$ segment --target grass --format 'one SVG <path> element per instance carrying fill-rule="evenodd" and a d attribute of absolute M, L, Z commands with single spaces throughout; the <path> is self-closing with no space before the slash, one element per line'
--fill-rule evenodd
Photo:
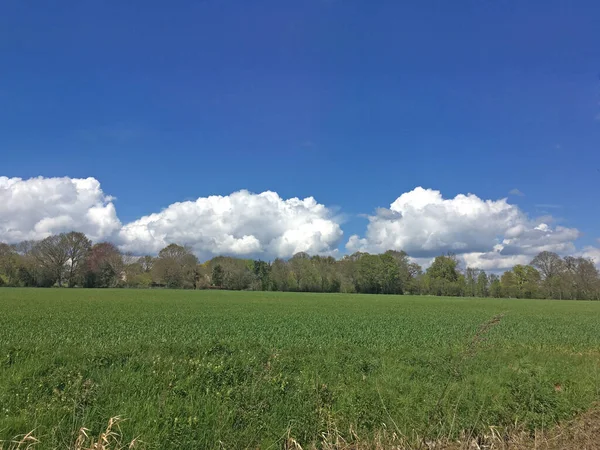
<path fill-rule="evenodd" d="M 0 442 L 31 433 L 39 442 L 34 448 L 73 448 L 84 426 L 88 436 L 101 436 L 110 417 L 127 418 L 120 425 L 120 442 L 138 441 L 145 448 L 295 448 L 337 442 L 400 442 L 415 445 L 432 439 L 484 436 L 492 426 L 530 431 L 546 429 L 590 408 L 600 397 L 600 302 L 435 298 L 429 297 L 205 291 L 0 289 Z"/>

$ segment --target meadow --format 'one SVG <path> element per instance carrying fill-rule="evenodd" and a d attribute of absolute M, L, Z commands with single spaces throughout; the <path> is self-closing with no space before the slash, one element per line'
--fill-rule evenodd
<path fill-rule="evenodd" d="M 532 431 L 547 428 L 587 410 L 600 399 L 600 302 L 455 298 L 405 296 L 206 291 L 60 289 L 5 289 L 0 289 L 0 441 L 32 431 L 40 442 L 35 448 L 70 448 L 82 426 L 95 435 L 105 428 L 109 417 L 122 416 L 121 431 L 125 442 L 137 438 L 145 448 L 168 449 L 207 448 L 281 448 L 293 441 L 306 448 L 333 439 L 372 442 L 400 437 L 408 442 L 482 434 L 492 426 Z"/>

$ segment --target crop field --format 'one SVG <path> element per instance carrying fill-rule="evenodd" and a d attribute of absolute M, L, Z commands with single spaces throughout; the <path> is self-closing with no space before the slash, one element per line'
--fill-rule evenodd
<path fill-rule="evenodd" d="M 401 438 L 408 442 L 482 434 L 492 426 L 530 430 L 545 429 L 591 408 L 600 398 L 600 302 L 442 298 L 402 296 L 205 291 L 44 289 L 0 289 L 0 441 L 30 432 L 40 441 L 37 448 L 70 448 L 84 426 L 90 436 L 103 431 L 110 417 L 120 416 L 123 443 L 136 438 L 144 448 L 168 449 L 207 448 L 283 448 L 292 442 L 308 448 L 336 440 L 371 442 Z"/>

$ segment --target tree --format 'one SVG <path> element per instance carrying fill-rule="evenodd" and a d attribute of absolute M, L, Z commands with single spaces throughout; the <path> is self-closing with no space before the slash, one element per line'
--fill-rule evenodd
<path fill-rule="evenodd" d="M 436 257 L 431 265 L 427 270 L 426 273 L 433 278 L 445 280 L 447 282 L 456 282 L 458 279 L 458 261 L 454 255 L 441 255 Z"/>
<path fill-rule="evenodd" d="M 538 269 L 540 274 L 545 297 L 550 298 L 556 298 L 561 299 L 563 296 L 561 278 L 565 270 L 565 264 L 558 254 L 547 251 L 542 251 L 531 261 L 530 265 Z"/>
<path fill-rule="evenodd" d="M 554 277 L 560 274 L 564 268 L 564 264 L 559 255 L 553 252 L 546 251 L 542 251 L 531 261 L 530 265 L 538 269 L 540 273 L 542 279 L 546 279 Z"/>
<path fill-rule="evenodd" d="M 56 277 L 53 271 L 41 264 L 36 256 L 39 242 L 35 241 L 24 241 L 11 246 L 14 252 L 16 265 L 16 272 L 14 285 L 25 287 L 50 287 L 56 283 Z"/>
<path fill-rule="evenodd" d="M 471 268 L 467 268 L 465 272 L 466 295 L 473 297 L 477 295 L 478 291 L 477 287 L 479 272 L 481 272 L 477 269 Z"/>
<path fill-rule="evenodd" d="M 55 285 L 95 287 L 146 287 L 157 285 L 173 288 L 208 288 L 213 285 L 232 290 L 262 290 L 388 294 L 428 294 L 458 296 L 537 298 L 600 299 L 600 272 L 592 259 L 568 256 L 562 259 L 555 253 L 545 251 L 538 254 L 529 265 L 517 265 L 500 276 L 473 268 L 459 269 L 458 259 L 451 254 L 437 256 L 425 273 L 419 265 L 411 262 L 405 251 L 389 250 L 381 254 L 357 252 L 337 260 L 330 256 L 310 255 L 305 252 L 296 253 L 290 260 L 277 259 L 271 263 L 263 261 L 220 256 L 200 264 L 190 248 L 171 244 L 162 249 L 156 258 L 123 253 L 112 243 L 103 242 L 93 245 L 83 233 L 71 232 L 47 237 L 41 241 L 26 241 L 11 245 L 0 243 L 0 281 L 1 285 L 49 287 Z"/>
<path fill-rule="evenodd" d="M 86 259 L 85 268 L 85 283 L 86 287 L 116 287 L 120 282 L 122 273 L 124 272 L 125 267 L 121 253 L 115 245 L 111 243 L 104 242 L 93 245 Z M 129 274 L 125 271 L 125 282 L 129 276 L 135 276 L 135 272 L 131 271 Z"/>
<path fill-rule="evenodd" d="M 397 294 L 402 293 L 402 283 L 400 267 L 397 260 L 393 255 L 387 253 L 382 255 L 378 255 L 379 259 L 380 259 L 379 293 L 388 294 Z"/>
<path fill-rule="evenodd" d="M 498 275 L 494 274 L 490 274 L 489 279 L 490 288 L 489 289 L 489 295 L 494 298 L 498 298 L 502 297 L 502 285 L 498 276 Z"/>
<path fill-rule="evenodd" d="M 464 286 L 465 282 L 464 277 L 459 280 L 458 261 L 454 255 L 441 255 L 436 257 L 431 265 L 426 271 L 426 278 L 425 282 L 428 292 L 435 295 L 459 295 Z"/>
<path fill-rule="evenodd" d="M 269 290 L 271 282 L 270 277 L 271 268 L 268 262 L 263 261 L 259 260 L 253 261 L 253 268 L 254 274 L 258 281 L 260 290 L 265 291 Z"/>
<path fill-rule="evenodd" d="M 52 284 L 57 283 L 60 288 L 63 282 L 65 269 L 69 256 L 68 250 L 64 240 L 64 234 L 50 236 L 37 243 L 32 252 L 40 267 L 50 275 L 52 280 Z"/>
<path fill-rule="evenodd" d="M 344 256 L 336 265 L 337 272 L 340 279 L 340 292 L 345 293 L 354 293 L 358 291 L 358 262 L 361 256 L 367 253 L 363 253 L 357 252 L 353 254 Z"/>
<path fill-rule="evenodd" d="M 29 255 L 31 254 L 38 243 L 38 241 L 30 240 L 25 240 L 11 246 L 16 253 L 20 255 Z"/>
<path fill-rule="evenodd" d="M 403 290 L 410 294 L 414 295 L 422 293 L 422 282 L 423 272 L 422 268 L 419 264 L 415 263 L 410 263 L 408 266 L 408 278 L 406 283 L 403 287 Z"/>
<path fill-rule="evenodd" d="M 154 262 L 154 258 L 151 256 L 147 255 L 139 258 L 137 262 L 139 263 L 143 272 L 150 272 L 152 269 Z"/>
<path fill-rule="evenodd" d="M 381 292 L 381 261 L 378 255 L 364 254 L 356 262 L 356 278 L 355 276 L 356 284 L 356 291 L 362 293 L 376 294 Z"/>
<path fill-rule="evenodd" d="M 477 279 L 476 295 L 479 297 L 487 297 L 489 292 L 488 291 L 488 286 L 489 282 L 487 274 L 483 270 L 479 272 Z"/>
<path fill-rule="evenodd" d="M 450 291 L 447 295 L 458 296 L 465 296 L 466 290 L 466 284 L 464 275 L 462 273 L 458 273 L 458 278 L 456 282 L 449 285 Z"/>
<path fill-rule="evenodd" d="M 511 271 L 508 271 L 503 274 L 502 279 L 503 290 L 505 294 L 510 297 L 523 298 L 537 298 L 538 294 L 540 278 L 540 274 L 533 266 L 527 265 L 515 265 Z"/>
<path fill-rule="evenodd" d="M 256 277 L 254 273 L 254 262 L 251 260 L 234 258 L 232 257 L 219 256 L 214 258 L 209 262 L 209 266 L 212 268 L 213 284 L 227 290 L 244 290 L 255 286 Z M 215 271 L 216 266 L 221 267 Z"/>
<path fill-rule="evenodd" d="M 125 261 L 123 261 L 122 280 L 125 286 L 135 288 L 147 288 L 152 286 L 153 281 L 151 272 L 144 271 L 141 264 L 137 261 L 128 263 Z"/>
<path fill-rule="evenodd" d="M 365 253 L 360 255 L 355 261 L 349 260 L 345 264 L 350 264 L 353 269 L 353 276 L 357 292 L 376 294 L 398 294 L 403 292 L 401 274 L 398 262 L 397 255 L 387 252 L 388 253 L 377 255 L 373 255 Z M 405 280 L 407 276 L 405 273 Z"/>
<path fill-rule="evenodd" d="M 13 285 L 17 282 L 18 260 L 19 256 L 12 247 L 7 244 L 0 242 L 0 280 L 2 280 L 3 284 Z"/>
<path fill-rule="evenodd" d="M 515 275 L 513 271 L 510 270 L 503 273 L 500 280 L 501 286 L 501 297 L 518 298 L 519 292 Z"/>
<path fill-rule="evenodd" d="M 208 261 L 207 262 L 198 264 L 196 268 L 197 276 L 196 285 L 196 289 L 205 289 L 210 288 L 212 284 L 211 281 L 212 276 L 210 265 Z"/>
<path fill-rule="evenodd" d="M 273 261 L 271 265 L 271 271 L 270 275 L 271 283 L 271 289 L 275 291 L 286 291 L 295 290 L 295 287 L 297 287 L 297 282 L 294 278 L 291 282 L 292 285 L 290 285 L 290 278 L 294 275 L 292 275 L 289 263 L 282 259 L 278 258 Z"/>
<path fill-rule="evenodd" d="M 310 256 L 304 252 L 298 252 L 289 261 L 289 263 L 291 270 L 294 274 L 297 281 L 297 290 L 303 292 L 319 292 L 321 288 L 321 276 L 317 270 L 316 266 L 313 260 L 311 260 Z"/>
<path fill-rule="evenodd" d="M 196 280 L 196 268 L 198 261 L 197 257 L 191 252 L 191 249 L 175 244 L 171 244 L 161 250 L 152 267 L 152 276 L 154 281 L 160 284 L 163 284 L 171 288 L 185 288 L 183 289 L 195 288 Z"/>
<path fill-rule="evenodd" d="M 590 259 L 579 257 L 567 257 L 564 259 L 565 271 L 563 278 L 565 288 L 566 298 L 588 300 L 596 300 L 600 299 L 600 275 L 598 270 L 593 261 Z"/>
<path fill-rule="evenodd" d="M 216 264 L 213 268 L 212 273 L 212 284 L 215 286 L 219 287 L 223 287 L 224 277 L 224 272 L 222 267 L 220 264 Z"/>
<path fill-rule="evenodd" d="M 413 272 L 415 269 L 415 267 L 411 267 L 411 263 L 408 254 L 403 251 L 389 250 L 384 253 L 384 255 L 389 255 L 393 257 L 396 263 L 398 270 L 398 284 L 396 288 L 398 293 L 400 294 L 407 290 L 413 276 Z"/>
<path fill-rule="evenodd" d="M 314 265 L 315 269 L 318 274 L 318 278 L 320 282 L 319 291 L 322 292 L 339 292 L 341 284 L 337 261 L 331 256 L 324 257 L 320 256 L 313 256 L 311 259 L 312 264 Z"/>
<path fill-rule="evenodd" d="M 72 232 L 62 235 L 58 245 L 64 246 L 67 257 L 67 281 L 69 287 L 74 287 L 77 282 L 82 276 L 82 272 L 83 264 L 91 248 L 91 242 L 83 233 L 77 232 Z"/>
<path fill-rule="evenodd" d="M 55 282 L 61 287 L 65 280 L 69 287 L 73 287 L 77 282 L 82 274 L 81 270 L 86 257 L 91 247 L 91 242 L 83 233 L 77 232 L 72 232 L 51 236 L 35 244 L 32 251 L 40 266 L 50 273 Z"/>

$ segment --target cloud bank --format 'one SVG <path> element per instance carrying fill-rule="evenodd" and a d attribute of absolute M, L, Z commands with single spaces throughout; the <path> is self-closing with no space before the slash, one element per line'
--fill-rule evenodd
<path fill-rule="evenodd" d="M 91 239 L 96 240 L 110 236 L 121 228 L 111 196 L 104 194 L 98 181 L 93 178 L 82 179 L 62 178 L 46 178 L 40 177 L 28 179 L 0 177 L 0 241 L 11 242 L 42 239 L 52 234 L 73 230 L 77 230 L 86 233 Z"/>
<path fill-rule="evenodd" d="M 244 190 L 223 196 L 200 197 L 196 200 L 174 203 L 163 210 L 123 225 L 118 218 L 113 197 L 104 193 L 98 179 L 48 178 L 40 177 L 28 179 L 0 177 L 0 241 L 14 243 L 22 240 L 42 239 L 52 234 L 73 230 L 82 231 L 95 241 L 106 240 L 114 242 L 124 251 L 136 254 L 155 254 L 167 244 L 176 243 L 190 246 L 202 260 L 218 255 L 233 255 L 266 259 L 285 258 L 302 251 L 312 254 L 336 254 L 343 235 L 340 218 L 332 210 L 312 197 L 283 199 L 275 192 L 268 191 L 257 194 Z M 375 253 L 391 249 L 404 250 L 419 263 L 427 265 L 434 256 L 447 252 L 456 253 L 467 266 L 496 271 L 527 263 L 539 252 L 544 250 L 593 258 L 600 265 L 600 249 L 590 245 L 579 250 L 574 246 L 581 233 L 576 229 L 555 225 L 551 216 L 533 220 L 517 206 L 504 199 L 486 201 L 471 193 L 445 199 L 439 191 L 418 187 L 401 195 L 387 208 L 380 208 L 371 216 L 363 236 L 353 234 L 346 243 L 347 252 L 364 251 Z"/>
<path fill-rule="evenodd" d="M 170 242 L 190 246 L 201 259 L 219 255 L 255 256 L 264 258 L 287 257 L 301 251 L 313 254 L 334 254 L 343 235 L 339 221 L 331 210 L 310 197 L 303 199 L 293 198 L 284 200 L 275 192 L 252 193 L 243 190 L 227 196 L 200 197 L 196 200 L 172 204 L 162 211 L 144 217 L 123 226 L 118 219 L 112 197 L 104 193 L 97 179 L 46 178 L 42 177 L 27 179 L 0 177 L 0 241 L 12 243 L 21 241 L 42 239 L 52 234 L 74 230 L 84 232 L 94 241 L 109 240 L 118 244 L 122 250 L 138 254 L 155 254 Z"/>
<path fill-rule="evenodd" d="M 303 199 L 294 198 L 283 200 L 277 193 L 268 191 L 257 195 L 243 190 L 227 196 L 212 196 L 190 201 L 172 204 L 161 212 L 143 217 L 123 227 L 119 235 L 123 248 L 134 253 L 156 252 L 169 243 L 176 242 L 188 245 L 202 258 L 221 254 L 234 255 L 263 255 L 267 257 L 288 257 L 300 251 L 316 254 L 333 253 L 344 233 L 330 210 L 311 197 Z"/>
<path fill-rule="evenodd" d="M 580 236 L 578 229 L 549 225 L 551 218 L 547 217 L 542 220 L 532 220 L 515 205 L 509 204 L 506 199 L 494 200 L 484 200 L 472 194 L 460 194 L 450 199 L 444 199 L 440 191 L 419 187 L 400 196 L 387 208 L 381 208 L 370 217 L 365 236 L 352 235 L 346 246 L 348 251 L 382 252 L 388 249 L 402 249 L 415 258 L 422 261 L 444 252 L 451 252 L 461 256 L 466 265 L 487 270 L 497 270 L 510 267 L 516 264 L 527 264 L 538 252 L 546 250 L 563 254 L 575 252 L 574 240 Z"/>

